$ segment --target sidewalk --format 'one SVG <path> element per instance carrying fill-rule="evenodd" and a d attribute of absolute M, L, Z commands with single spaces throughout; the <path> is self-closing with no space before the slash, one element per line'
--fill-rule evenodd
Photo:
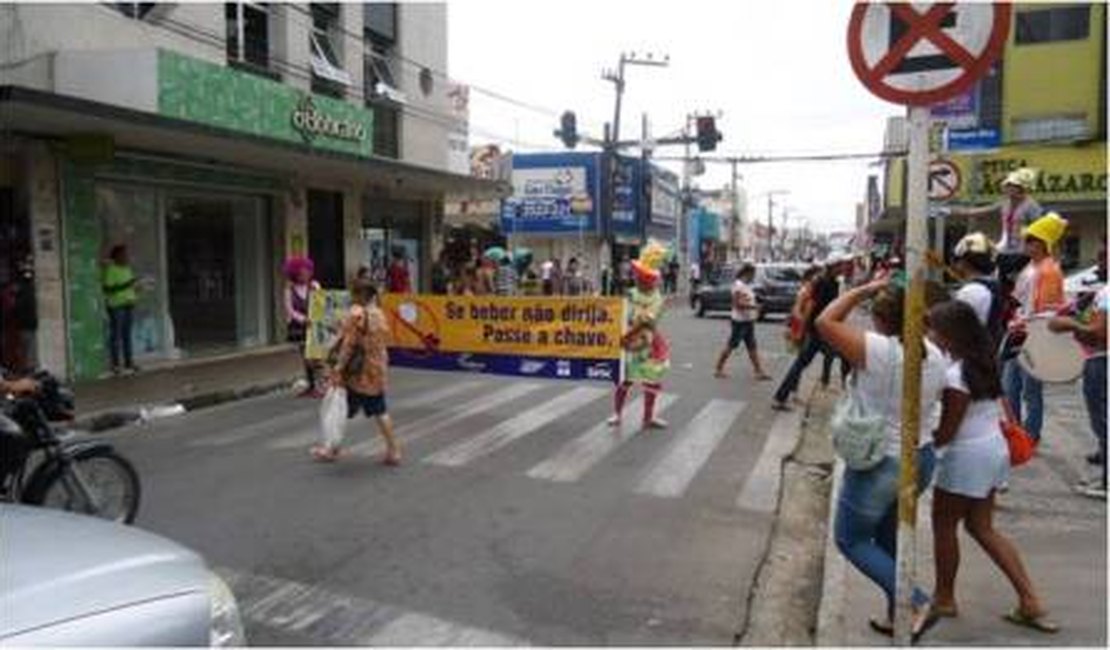
<path fill-rule="evenodd" d="M 919 644 L 931 646 L 1107 646 L 1107 503 L 1076 494 L 1071 486 L 1093 472 L 1083 458 L 1094 449 L 1094 440 L 1086 423 L 1086 413 L 1077 385 L 1046 387 L 1047 422 L 1037 458 L 1012 472 L 1009 492 L 999 498 L 995 526 L 1015 543 L 1053 620 L 1062 626 L 1058 634 L 1050 635 L 1012 625 L 1000 617 L 1017 603 L 1009 583 L 974 541 L 961 530 L 961 562 L 957 582 L 958 619 L 942 619 Z M 880 590 L 849 564 L 837 550 L 830 534 L 826 543 L 825 573 L 817 636 L 818 646 L 889 646 L 891 640 L 869 630 L 868 617 L 883 615 L 885 605 Z M 931 592 L 933 564 L 930 518 L 931 490 L 918 502 L 917 565 L 918 583 Z M 835 496 L 842 470 L 838 465 L 828 527 L 831 532 L 836 509 Z"/>
<path fill-rule="evenodd" d="M 301 362 L 293 346 L 282 345 L 257 351 L 177 363 L 146 369 L 137 374 L 89 381 L 74 385 L 77 410 L 77 428 L 99 431 L 117 427 L 142 418 L 154 407 L 167 407 L 188 410 L 288 388 L 303 372 Z"/>

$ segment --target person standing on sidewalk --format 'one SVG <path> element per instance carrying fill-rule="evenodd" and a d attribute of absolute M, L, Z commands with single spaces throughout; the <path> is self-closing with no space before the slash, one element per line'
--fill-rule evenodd
<path fill-rule="evenodd" d="M 335 365 L 330 371 L 329 380 L 333 385 L 340 385 L 347 389 L 348 419 L 353 419 L 361 411 L 368 418 L 375 418 L 381 435 L 386 443 L 386 453 L 379 461 L 386 466 L 398 466 L 401 461 L 401 455 L 386 401 L 389 330 L 385 315 L 377 304 L 377 289 L 371 282 L 357 280 L 352 287 L 352 306 L 342 325 Z M 310 450 L 314 459 L 321 462 L 333 462 L 340 457 L 339 447 L 316 445 Z M 361 357 L 349 375 L 342 371 L 357 357 Z"/>
<path fill-rule="evenodd" d="M 109 254 L 109 260 L 103 271 L 103 287 L 109 320 L 111 367 L 113 374 L 120 374 L 124 369 L 135 372 L 139 369 L 134 365 L 132 355 L 132 325 L 134 308 L 138 301 L 136 289 L 137 279 L 130 265 L 127 247 L 121 244 L 113 247 Z"/>
<path fill-rule="evenodd" d="M 610 426 L 621 425 L 623 408 L 633 383 L 642 383 L 644 394 L 643 429 L 663 429 L 668 423 L 655 415 L 655 405 L 662 390 L 662 380 L 669 368 L 669 347 L 658 327 L 665 305 L 665 301 L 660 290 L 661 274 L 660 269 L 667 254 L 666 249 L 658 242 L 650 241 L 643 249 L 638 259 L 630 264 L 637 285 L 629 292 L 629 328 L 622 339 L 622 347 L 626 350 L 624 380 L 616 389 L 614 399 L 614 415 L 607 421 Z"/>
<path fill-rule="evenodd" d="M 816 330 L 833 350 L 848 360 L 856 374 L 851 389 L 868 414 L 881 415 L 884 423 L 885 452 L 883 460 L 868 470 L 845 469 L 839 494 L 834 530 L 837 547 L 848 560 L 883 591 L 887 599 L 886 621 L 871 621 L 873 629 L 891 634 L 896 590 L 897 518 L 901 445 L 902 403 L 897 397 L 891 399 L 901 385 L 905 357 L 902 343 L 904 291 L 882 277 L 847 292 L 828 305 L 816 320 Z M 919 494 L 927 487 L 932 475 L 934 460 L 933 445 L 929 435 L 930 405 L 939 399 L 944 383 L 946 365 L 943 355 L 935 345 L 925 340 L 921 370 L 920 429 L 922 434 L 916 454 Z M 916 587 L 913 592 L 913 634 L 916 639 L 936 620 L 929 613 L 929 597 Z M 846 322 L 852 311 L 867 299 L 872 299 L 871 314 L 874 331 L 865 330 Z M 934 302 L 942 298 L 934 289 L 927 292 L 927 302 Z"/>
<path fill-rule="evenodd" d="M 1020 305 L 1017 316 L 1010 324 L 1011 337 L 1020 336 L 1024 330 L 1024 324 L 1029 318 L 1053 313 L 1064 305 L 1065 301 L 1062 272 L 1051 252 L 1063 236 L 1068 223 L 1056 213 L 1049 213 L 1037 220 L 1026 229 L 1026 251 L 1031 260 L 1018 276 L 1015 284 L 1014 295 Z M 1024 401 L 1025 408 L 1024 428 L 1035 440 L 1040 441 L 1043 424 L 1043 383 L 1023 369 L 1015 356 L 1005 363 L 1003 371 L 1003 385 L 1016 418 L 1022 419 Z"/>
<path fill-rule="evenodd" d="M 1100 476 L 1081 482 L 1076 488 L 1082 495 L 1105 500 L 1107 495 L 1107 313 L 1110 309 L 1110 291 L 1105 284 L 1107 277 L 1106 249 L 1105 244 L 1099 254 L 1098 277 L 1104 284 L 1088 307 L 1076 318 L 1058 317 L 1049 322 L 1049 328 L 1056 332 L 1071 332 L 1087 354 L 1083 374 L 1083 394 L 1092 432 L 1098 443 L 1098 452 L 1093 457 L 1101 467 Z"/>
<path fill-rule="evenodd" d="M 308 317 L 310 292 L 321 288 L 313 279 L 314 265 L 310 257 L 296 256 L 286 260 L 284 270 L 288 283 L 285 290 L 284 303 L 287 321 L 287 342 L 298 344 L 298 348 L 303 364 L 307 386 L 298 396 L 303 397 L 319 397 L 321 394 L 316 384 L 316 363 L 304 357 L 309 322 Z"/>
<path fill-rule="evenodd" d="M 755 276 L 755 266 L 746 262 L 738 270 L 731 291 L 732 308 L 731 313 L 731 333 L 725 348 L 719 355 L 714 376 L 718 378 L 727 378 L 724 367 L 731 354 L 743 341 L 754 369 L 756 378 L 761 381 L 772 379 L 763 369 L 758 352 L 755 334 L 755 322 L 758 316 L 759 306 L 756 296 L 749 284 Z"/>
<path fill-rule="evenodd" d="M 975 217 L 999 215 L 1001 220 L 1001 239 L 997 242 L 999 275 L 1002 282 L 1009 282 L 1025 265 L 1029 258 L 1023 247 L 1022 228 L 1029 225 L 1043 214 L 1044 210 L 1030 194 L 1037 180 L 1038 172 L 1029 168 L 1021 168 L 1008 173 L 1001 186 L 1006 196 L 999 202 L 992 205 L 973 208 L 951 208 L 949 214 L 956 217 Z"/>
<path fill-rule="evenodd" d="M 1000 427 L 1002 387 L 998 368 L 991 350 L 989 333 L 979 320 L 973 308 L 960 301 L 950 301 L 933 307 L 928 314 L 930 335 L 955 362 L 947 369 L 940 424 L 933 438 L 939 451 L 932 514 L 935 555 L 935 585 L 933 613 L 939 616 L 956 616 L 955 582 L 960 558 L 958 527 L 962 520 L 967 531 L 1009 580 L 1019 598 L 1019 606 L 1004 616 L 1007 621 L 1049 633 L 1058 632 L 1058 626 L 1050 621 L 1015 546 L 992 526 L 996 493 L 1007 481 L 1010 463 L 1009 449 Z"/>
<path fill-rule="evenodd" d="M 837 298 L 838 288 L 834 266 L 829 266 L 812 282 L 812 298 L 813 306 L 807 321 L 805 331 L 805 340 L 801 349 L 775 393 L 772 409 L 783 411 L 791 410 L 788 401 L 791 395 L 796 392 L 803 373 L 819 352 L 830 352 L 815 326 L 815 321 L 825 308 Z M 827 386 L 832 364 L 832 355 L 827 353 L 825 368 L 822 379 Z"/>

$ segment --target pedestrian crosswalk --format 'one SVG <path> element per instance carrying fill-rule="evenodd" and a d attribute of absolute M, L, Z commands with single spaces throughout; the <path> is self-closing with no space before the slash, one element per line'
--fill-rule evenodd
<path fill-rule="evenodd" d="M 729 435 L 742 435 L 747 402 L 693 394 L 662 393 L 655 406 L 658 417 L 679 413 L 667 429 L 643 436 L 639 425 L 644 401 L 639 394 L 626 405 L 624 423 L 614 427 L 607 423 L 612 387 L 601 383 L 591 384 L 475 377 L 463 377 L 423 391 L 389 397 L 389 406 L 408 469 L 435 468 L 458 470 L 487 463 L 507 475 L 560 485 L 590 480 L 593 474 L 603 475 L 605 466 L 635 458 L 631 471 L 619 473 L 628 492 L 645 497 L 673 499 L 682 497 Z M 303 463 L 306 449 L 318 439 L 316 405 L 306 401 L 305 408 L 263 419 L 227 432 L 216 432 L 187 442 L 187 446 L 216 450 L 234 445 L 249 445 L 265 453 L 296 453 Z M 384 444 L 373 422 L 359 417 L 349 423 L 343 458 L 352 461 L 375 458 L 384 452 Z M 769 502 L 765 497 L 737 499 L 734 491 L 730 498 L 739 509 L 765 511 Z M 766 469 L 773 472 L 771 456 L 781 455 L 781 445 L 772 442 Z M 749 492 L 767 487 L 762 479 L 744 488 Z M 512 450 L 527 447 L 527 452 L 518 456 Z M 772 435 L 784 427 L 768 427 Z"/>

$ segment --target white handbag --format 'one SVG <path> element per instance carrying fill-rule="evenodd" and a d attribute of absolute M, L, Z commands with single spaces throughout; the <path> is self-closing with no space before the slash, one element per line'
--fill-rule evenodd
<path fill-rule="evenodd" d="M 851 386 L 847 394 L 835 407 L 830 422 L 830 429 L 834 450 L 844 461 L 848 468 L 857 471 L 866 471 L 878 465 L 885 456 L 886 434 L 886 419 L 884 413 L 868 411 L 857 391 L 857 371 L 853 371 Z M 894 377 L 890 382 L 891 389 L 888 395 L 888 401 L 894 398 L 893 387 L 901 384 L 897 379 L 902 373 L 896 368 Z M 890 350 L 890 362 L 892 367 L 896 361 L 895 347 L 892 343 Z"/>

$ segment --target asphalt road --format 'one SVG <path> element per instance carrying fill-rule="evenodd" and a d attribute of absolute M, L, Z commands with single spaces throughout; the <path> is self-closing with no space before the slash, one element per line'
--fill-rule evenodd
<path fill-rule="evenodd" d="M 731 380 L 712 378 L 713 361 L 728 333 L 728 317 L 695 319 L 685 307 L 675 307 L 664 322 L 673 344 L 672 369 L 665 383 L 667 431 L 638 432 L 639 402 L 630 403 L 621 431 L 603 426 L 611 410 L 611 386 L 604 383 L 539 380 L 394 369 L 388 399 L 404 445 L 404 465 L 389 469 L 374 462 L 380 450 L 372 424 L 360 419 L 349 429 L 349 456 L 333 466 L 312 463 L 306 451 L 315 436 L 317 403 L 285 396 L 252 399 L 120 431 L 111 436 L 140 470 L 145 494 L 137 524 L 175 539 L 202 553 L 226 578 L 239 599 L 251 643 L 273 645 L 730 645 L 744 620 L 748 593 L 771 530 L 778 464 L 795 417 L 769 410 L 773 382 L 754 382 L 748 360 L 736 354 L 730 364 Z M 779 322 L 757 328 L 767 368 L 779 378 L 786 368 Z"/>

